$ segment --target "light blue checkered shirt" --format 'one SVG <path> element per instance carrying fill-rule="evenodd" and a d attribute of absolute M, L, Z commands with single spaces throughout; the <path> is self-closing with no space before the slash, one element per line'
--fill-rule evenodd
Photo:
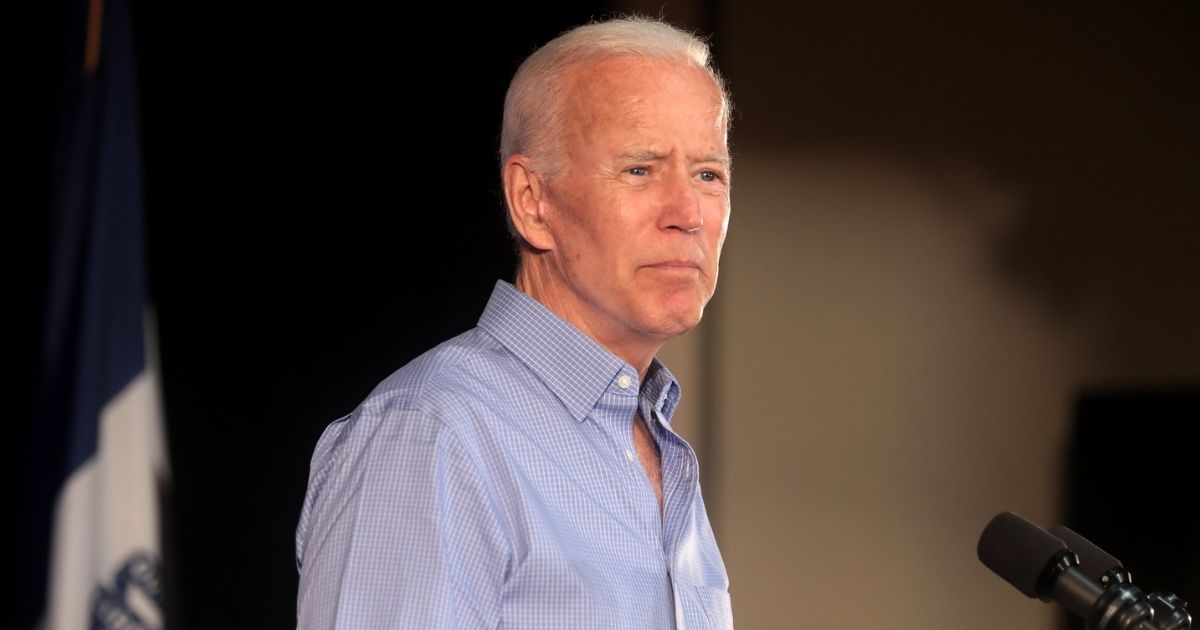
<path fill-rule="evenodd" d="M 640 385 L 636 370 L 507 282 L 498 282 L 477 327 L 438 346 L 388 377 L 352 414 L 329 425 L 317 444 L 296 539 L 299 569 L 298 626 L 302 628 L 496 628 L 561 630 L 598 629 L 732 628 L 727 576 L 701 498 L 695 454 L 668 424 L 679 399 L 679 384 L 657 359 Z M 640 410 L 661 453 L 665 516 L 635 453 L 631 434 L 635 410 Z"/>

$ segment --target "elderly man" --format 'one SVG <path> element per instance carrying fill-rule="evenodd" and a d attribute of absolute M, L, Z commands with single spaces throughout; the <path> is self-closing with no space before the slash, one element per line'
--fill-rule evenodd
<path fill-rule="evenodd" d="M 477 327 L 430 350 L 385 380 L 352 414 L 331 424 L 316 446 L 296 543 L 300 578 L 297 617 L 302 628 L 493 628 L 601 629 L 731 628 L 727 576 L 701 499 L 695 453 L 670 427 L 680 388 L 655 355 L 665 341 L 695 326 L 713 292 L 730 210 L 729 103 L 720 78 L 708 65 L 708 48 L 692 36 L 654 20 L 629 19 L 587 25 L 565 33 L 535 52 L 516 72 L 506 98 L 501 153 L 502 178 L 510 225 L 521 246 L 515 285 L 498 282 Z"/>

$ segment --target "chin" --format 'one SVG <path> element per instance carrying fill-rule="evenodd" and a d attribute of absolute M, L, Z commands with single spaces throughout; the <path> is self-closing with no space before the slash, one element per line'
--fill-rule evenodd
<path fill-rule="evenodd" d="M 659 290 L 650 294 L 644 294 L 637 299 L 643 304 L 640 317 L 642 330 L 650 335 L 664 340 L 686 333 L 700 323 L 710 293 L 703 286 L 689 286 L 689 287 L 666 291 Z"/>
<path fill-rule="evenodd" d="M 700 323 L 703 312 L 703 304 L 692 308 L 675 310 L 664 313 L 658 318 L 658 324 L 656 328 L 662 338 L 670 338 L 684 334 Z"/>

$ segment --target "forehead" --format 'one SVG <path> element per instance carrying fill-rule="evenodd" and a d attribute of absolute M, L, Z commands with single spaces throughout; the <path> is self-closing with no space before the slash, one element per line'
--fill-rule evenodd
<path fill-rule="evenodd" d="M 616 119 L 644 119 L 672 115 L 699 117 L 705 124 L 724 123 L 723 103 L 720 90 L 708 71 L 695 65 L 676 61 L 625 55 L 620 55 L 589 62 L 571 70 L 563 79 L 564 107 L 569 122 L 585 125 L 603 120 L 611 124 Z"/>

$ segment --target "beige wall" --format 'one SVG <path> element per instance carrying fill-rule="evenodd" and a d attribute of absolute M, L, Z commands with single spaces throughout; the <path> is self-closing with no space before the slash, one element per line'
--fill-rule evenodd
<path fill-rule="evenodd" d="M 740 628 L 1050 628 L 1052 608 L 1025 600 L 986 570 L 975 557 L 975 544 L 984 524 L 999 511 L 1012 510 L 1046 526 L 1060 522 L 1058 478 L 1071 402 L 1077 387 L 1105 365 L 1101 341 L 1103 319 L 1086 311 L 1064 318 L 999 270 L 994 253 L 1017 198 L 984 180 L 925 176 L 922 170 L 849 156 L 814 155 L 806 157 L 744 156 L 739 163 L 738 209 L 722 274 L 718 438 L 721 476 L 708 490 L 719 494 L 716 528 L 731 577 L 736 616 Z"/>
<path fill-rule="evenodd" d="M 704 488 L 730 575 L 735 618 L 739 629 L 979 628 L 1048 630 L 1059 625 L 1057 608 L 1024 598 L 977 562 L 974 546 L 987 520 L 1009 509 L 1047 526 L 1061 523 L 1064 507 L 1061 485 L 1072 403 L 1088 387 L 1200 384 L 1200 188 L 1200 116 L 1200 82 L 1195 81 L 1200 8 L 1186 3 L 1049 5 L 1031 0 L 972 8 L 953 2 L 893 3 L 875 0 L 862 3 L 689 3 L 664 9 L 666 17 L 714 34 L 717 58 L 735 93 L 734 210 L 717 297 L 700 330 L 672 342 L 663 353 L 685 388 L 677 426 L 701 449 Z"/>
<path fill-rule="evenodd" d="M 1200 7 L 1190 4 L 1050 5 L 1035 0 L 968 6 L 949 1 L 786 4 L 762 1 L 666 4 L 665 17 L 713 34 L 716 56 L 734 91 L 734 210 L 718 293 L 701 330 L 668 344 L 663 355 L 682 381 L 685 395 L 677 426 L 701 449 L 704 490 L 731 579 L 734 616 L 739 629 L 1053 629 L 1061 618 L 1057 607 L 1026 599 L 976 560 L 978 534 L 997 511 L 1013 510 L 1047 527 L 1062 522 L 1064 462 L 1075 398 L 1089 387 L 1200 384 L 1200 160 L 1200 83 L 1195 78 Z"/>

